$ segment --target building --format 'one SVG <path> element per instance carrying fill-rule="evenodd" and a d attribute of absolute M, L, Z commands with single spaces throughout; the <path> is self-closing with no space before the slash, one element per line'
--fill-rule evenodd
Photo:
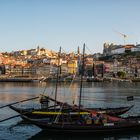
<path fill-rule="evenodd" d="M 77 66 L 77 60 L 69 60 L 67 64 L 68 66 L 68 73 L 72 74 L 76 74 L 77 72 L 77 68 L 78 64 Z"/>
<path fill-rule="evenodd" d="M 103 49 L 103 55 L 106 56 L 114 55 L 126 53 L 131 52 L 135 52 L 140 51 L 140 45 L 136 45 L 136 46 L 132 44 L 122 45 L 116 45 L 112 43 L 113 44 L 105 43 L 104 42 Z"/>

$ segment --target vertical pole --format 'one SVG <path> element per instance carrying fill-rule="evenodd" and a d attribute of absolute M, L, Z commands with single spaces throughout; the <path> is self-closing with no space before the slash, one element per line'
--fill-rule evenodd
<path fill-rule="evenodd" d="M 104 63 L 102 63 L 102 79 L 104 76 Z"/>
<path fill-rule="evenodd" d="M 82 68 L 81 72 L 82 70 L 81 75 L 80 88 L 79 102 L 79 111 L 80 113 L 81 101 L 82 91 L 83 83 L 84 69 L 84 64 L 85 50 L 85 43 L 83 46 L 83 53 L 82 64 Z"/>
<path fill-rule="evenodd" d="M 96 59 L 95 57 L 94 64 L 94 78 L 98 77 L 97 76 L 97 72 L 96 65 Z"/>
<path fill-rule="evenodd" d="M 56 106 L 57 92 L 58 84 L 60 71 L 60 60 L 61 50 L 61 46 L 59 52 L 58 56 L 58 60 L 57 73 L 56 85 L 55 90 L 55 101 L 54 106 L 56 110 Z"/>

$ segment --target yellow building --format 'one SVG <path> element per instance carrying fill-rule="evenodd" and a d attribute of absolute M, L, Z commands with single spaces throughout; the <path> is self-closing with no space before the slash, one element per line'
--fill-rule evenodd
<path fill-rule="evenodd" d="M 21 55 L 27 55 L 27 50 L 23 50 L 19 53 L 21 53 Z"/>
<path fill-rule="evenodd" d="M 72 74 L 76 74 L 77 72 L 77 60 L 69 60 L 68 63 L 68 73 Z"/>

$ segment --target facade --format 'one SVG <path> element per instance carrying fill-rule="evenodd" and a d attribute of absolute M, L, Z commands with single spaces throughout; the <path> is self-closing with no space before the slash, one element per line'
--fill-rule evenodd
<path fill-rule="evenodd" d="M 5 74 L 6 72 L 5 65 L 0 65 L 0 74 Z"/>
<path fill-rule="evenodd" d="M 66 74 L 70 71 L 68 71 L 68 67 L 67 63 L 62 63 L 61 66 L 61 72 L 62 74 Z"/>
<path fill-rule="evenodd" d="M 72 74 L 76 74 L 77 72 L 77 68 L 78 64 L 77 66 L 77 60 L 69 60 L 67 64 L 68 68 L 68 73 Z"/>
<path fill-rule="evenodd" d="M 132 44 L 122 45 L 116 45 L 112 44 L 104 43 L 103 51 L 103 55 L 106 56 L 112 55 L 121 54 L 129 52 L 133 52 L 140 51 L 140 46 L 138 45 L 136 45 L 136 46 Z"/>
<path fill-rule="evenodd" d="M 43 65 L 39 67 L 36 67 L 36 74 L 42 76 L 46 76 L 46 77 L 50 75 L 50 73 L 53 73 L 54 71 L 52 66 L 50 65 Z"/>

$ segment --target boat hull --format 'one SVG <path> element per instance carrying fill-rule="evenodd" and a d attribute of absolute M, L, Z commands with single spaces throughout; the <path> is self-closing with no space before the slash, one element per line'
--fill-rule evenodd
<path fill-rule="evenodd" d="M 44 131 L 49 134 L 57 134 L 55 133 L 62 134 L 81 134 L 79 135 L 86 134 L 95 134 L 93 135 L 100 134 L 105 134 L 120 133 L 124 134 L 125 133 L 131 133 L 140 132 L 140 125 L 139 120 L 140 122 L 140 116 L 139 119 L 136 119 L 134 118 L 130 120 L 127 120 L 127 119 L 123 121 L 112 123 L 108 123 L 100 125 L 90 124 L 92 125 L 80 124 L 59 124 L 51 123 L 35 120 L 28 118 L 27 119 L 33 124 L 39 127 Z"/>

